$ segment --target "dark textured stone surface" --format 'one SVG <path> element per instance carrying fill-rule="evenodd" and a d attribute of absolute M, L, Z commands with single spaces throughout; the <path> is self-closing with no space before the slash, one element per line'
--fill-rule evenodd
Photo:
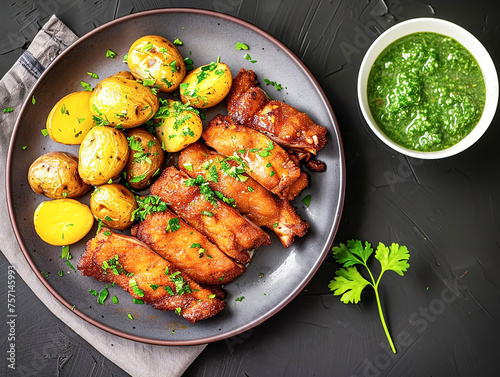
<path fill-rule="evenodd" d="M 239 0 L 185 1 L 124 0 L 118 1 L 26 1 L 5 3 L 0 16 L 0 74 L 5 73 L 51 13 L 55 13 L 80 36 L 108 20 L 133 12 L 160 7 L 180 6 L 212 9 L 242 18 L 268 31 L 289 47 L 305 62 L 322 86 L 330 100 L 340 125 L 346 155 L 347 185 L 343 216 L 336 240 L 342 242 L 354 237 L 374 242 L 399 242 L 409 247 L 411 267 L 405 277 L 389 274 L 382 281 L 382 299 L 389 327 L 396 342 L 398 354 L 393 356 L 388 350 L 372 293 L 367 290 L 360 305 L 345 305 L 330 294 L 327 287 L 336 267 L 329 257 L 303 292 L 279 313 L 258 327 L 234 338 L 209 345 L 184 376 L 496 376 L 496 352 L 500 330 L 497 321 L 500 316 L 500 219 L 500 187 L 498 143 L 500 136 L 498 115 L 484 136 L 466 152 L 445 160 L 421 161 L 391 153 L 373 137 L 363 123 L 356 101 L 357 71 L 365 50 L 381 31 L 396 22 L 420 16 L 440 17 L 457 23 L 472 32 L 486 46 L 497 66 L 500 56 L 500 5 L 486 0 L 470 1 L 342 1 L 261 1 Z M 40 372 L 25 375 L 55 376 L 126 375 L 54 317 L 18 279 L 19 315 L 23 320 L 18 327 L 19 366 L 44 365 Z M 6 281 L 7 261 L 2 257 L 0 281 Z M 2 354 L 6 346 L 6 326 L 1 325 Z M 4 319 L 6 307 L 2 304 L 0 314 Z"/>

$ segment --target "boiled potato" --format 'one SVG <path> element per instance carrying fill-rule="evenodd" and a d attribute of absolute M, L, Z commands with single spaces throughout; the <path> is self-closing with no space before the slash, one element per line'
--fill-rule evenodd
<path fill-rule="evenodd" d="M 161 147 L 161 144 L 156 137 L 147 131 L 141 128 L 135 128 L 127 132 L 127 137 L 129 144 L 129 156 L 125 170 L 128 184 L 135 189 L 142 189 L 151 183 L 151 177 L 159 174 L 164 162 L 164 152 Z"/>
<path fill-rule="evenodd" d="M 120 72 L 99 82 L 92 93 L 89 100 L 90 110 L 97 120 L 98 125 L 109 125 L 115 127 L 120 127 L 126 129 L 138 126 L 146 122 L 155 114 L 159 107 L 159 101 L 155 94 L 147 87 L 137 82 L 129 72 Z"/>
<path fill-rule="evenodd" d="M 35 211 L 34 216 L 34 222 L 35 230 L 42 240 L 52 245 L 59 246 L 69 245 L 75 243 L 83 238 L 89 232 L 92 227 L 94 222 L 94 218 L 88 206 L 73 199 L 57 199 L 55 200 L 42 202 Z"/>
<path fill-rule="evenodd" d="M 133 194 L 123 185 L 115 183 L 116 184 L 108 184 L 97 187 L 92 194 L 90 201 L 90 205 L 92 213 L 97 220 L 101 220 L 104 225 L 111 228 L 121 230 L 128 228 L 133 222 L 131 215 L 133 211 L 137 208 L 137 204 Z"/>
<path fill-rule="evenodd" d="M 49 114 L 46 123 L 46 128 L 50 137 L 55 141 L 60 143 L 72 145 L 81 143 L 83 139 L 93 125 L 93 115 L 89 107 L 89 99 L 93 92 L 87 91 L 82 91 L 69 94 L 58 101 Z"/>
<path fill-rule="evenodd" d="M 195 142 L 200 138 L 203 131 L 203 126 L 202 121 L 197 110 L 188 105 L 184 105 L 179 101 L 168 100 L 168 104 L 161 107 L 155 118 L 156 124 L 156 135 L 162 144 L 162 148 L 168 152 L 175 152 L 180 150 Z"/>
<path fill-rule="evenodd" d="M 121 131 L 111 127 L 103 126 L 96 126 L 90 130 L 80 145 L 78 171 L 80 176 L 84 182 L 93 185 L 98 186 L 118 177 L 125 166 L 127 162 L 129 152 L 128 143 L 125 134 Z"/>
<path fill-rule="evenodd" d="M 184 61 L 177 49 L 171 42 L 164 38 L 152 35 L 148 35 L 140 38 L 133 43 L 128 53 L 127 62 L 130 70 L 137 79 L 143 80 L 151 86 L 158 86 L 162 92 L 172 92 L 178 88 L 186 73 Z"/>
<path fill-rule="evenodd" d="M 225 98 L 231 89 L 232 81 L 232 75 L 227 65 L 220 62 L 213 62 L 209 64 L 199 67 L 188 74 L 181 83 L 180 88 L 181 99 L 184 104 L 188 103 L 196 108 L 207 108 L 215 106 Z"/>
<path fill-rule="evenodd" d="M 34 161 L 31 165 L 28 172 L 28 182 L 35 193 L 44 195 L 52 199 L 69 198 L 76 198 L 82 196 L 89 190 L 91 186 L 82 181 L 78 173 L 78 157 L 72 154 L 63 152 L 51 152 L 41 156 Z"/>

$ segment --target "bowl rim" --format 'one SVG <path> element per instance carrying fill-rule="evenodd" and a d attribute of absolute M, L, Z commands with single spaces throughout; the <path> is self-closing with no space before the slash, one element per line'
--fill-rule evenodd
<path fill-rule="evenodd" d="M 358 102 L 365 121 L 376 136 L 390 148 L 410 157 L 425 159 L 438 159 L 452 156 L 465 150 L 474 144 L 487 130 L 496 112 L 499 96 L 499 86 L 497 72 L 493 60 L 484 46 L 474 35 L 464 28 L 452 22 L 443 19 L 422 17 L 410 19 L 399 23 L 386 30 L 371 44 L 364 57 L 360 66 L 357 83 Z M 375 122 L 368 105 L 367 94 L 367 82 L 371 68 L 377 58 L 391 43 L 408 35 L 421 32 L 430 32 L 444 35 L 453 38 L 470 52 L 476 60 L 484 77 L 486 95 L 484 108 L 480 119 L 477 124 L 468 135 L 456 144 L 448 148 L 437 151 L 417 151 L 402 146 L 388 137 Z"/>

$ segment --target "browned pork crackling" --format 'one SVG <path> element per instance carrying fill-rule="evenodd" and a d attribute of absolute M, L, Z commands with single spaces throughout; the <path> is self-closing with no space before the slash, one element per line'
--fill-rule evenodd
<path fill-rule="evenodd" d="M 212 317 L 225 308 L 225 302 L 216 297 L 215 291 L 202 287 L 188 276 L 175 268 L 172 264 L 157 254 L 146 245 L 134 237 L 117 234 L 108 229 L 102 229 L 99 234 L 87 242 L 86 249 L 78 264 L 78 268 L 84 276 L 89 276 L 106 283 L 114 283 L 124 289 L 136 299 L 141 300 L 157 309 L 164 311 L 174 311 L 191 323 Z"/>
<path fill-rule="evenodd" d="M 221 193 L 237 206 L 238 211 L 249 218 L 258 226 L 265 226 L 271 230 L 277 235 L 284 247 L 290 247 L 296 236 L 302 237 L 307 232 L 309 225 L 299 217 L 288 200 L 278 198 L 253 179 L 245 174 L 243 169 L 239 168 L 237 161 L 228 158 L 211 150 L 201 143 L 197 142 L 184 149 L 179 155 L 179 166 L 185 173 L 194 178 L 199 175 L 203 176 L 213 190 Z"/>
<path fill-rule="evenodd" d="M 299 111 L 295 108 L 280 101 L 270 99 L 262 89 L 258 87 L 258 81 L 256 75 L 253 71 L 242 68 L 234 79 L 231 90 L 226 99 L 228 113 L 236 122 L 253 128 L 264 133 L 277 143 L 287 148 L 315 154 L 326 145 L 326 128 L 316 124 L 308 115 Z"/>
<path fill-rule="evenodd" d="M 217 115 L 209 124 L 208 128 L 204 131 L 202 135 L 208 145 L 224 156 L 232 158 L 240 164 L 247 174 L 267 189 L 282 199 L 293 200 L 308 184 L 307 175 L 301 171 L 299 166 L 286 151 L 265 135 L 260 132 L 248 127 L 235 123 L 231 117 L 227 116 Z"/>
<path fill-rule="evenodd" d="M 180 270 L 188 275 L 200 284 L 217 285 L 226 284 L 244 272 L 245 267 L 229 258 L 215 245 L 195 229 L 186 223 L 175 214 L 167 209 L 163 212 L 148 214 L 143 221 L 133 227 L 131 231 L 133 235 L 146 244 L 157 253 L 173 264 Z"/>
<path fill-rule="evenodd" d="M 169 204 L 169 208 L 214 243 L 227 255 L 239 263 L 245 264 L 249 262 L 251 258 L 248 250 L 254 249 L 261 245 L 270 245 L 270 238 L 267 233 L 244 217 L 232 206 L 213 196 L 208 190 L 208 183 L 193 179 L 176 168 L 172 166 L 166 169 L 151 187 L 150 193 L 159 197 L 165 202 Z"/>

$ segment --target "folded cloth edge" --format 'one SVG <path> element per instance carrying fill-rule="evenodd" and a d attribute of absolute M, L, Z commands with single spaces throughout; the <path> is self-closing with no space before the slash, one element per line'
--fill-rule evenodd
<path fill-rule="evenodd" d="M 43 303 L 48 307 L 51 312 L 106 357 L 129 374 L 135 376 L 163 374 L 167 371 L 170 376 L 180 376 L 207 345 L 189 346 L 158 346 L 133 341 L 113 335 L 90 324 L 70 311 L 51 294 L 39 280 L 28 264 L 18 245 L 11 226 L 6 226 L 0 232 L 2 252 L 20 276 Z M 41 74 L 59 54 L 79 38 L 53 14 L 36 36 L 29 47 L 0 81 L 0 102 L 18 110 Z M 5 182 L 5 168 L 9 142 L 17 116 L 16 111 L 2 115 L 0 122 L 0 156 L 1 164 L 4 168 L 0 172 L 0 181 Z M 0 185 L 0 199 L 2 203 L 0 213 L 4 218 L 8 216 L 5 185 Z"/>

